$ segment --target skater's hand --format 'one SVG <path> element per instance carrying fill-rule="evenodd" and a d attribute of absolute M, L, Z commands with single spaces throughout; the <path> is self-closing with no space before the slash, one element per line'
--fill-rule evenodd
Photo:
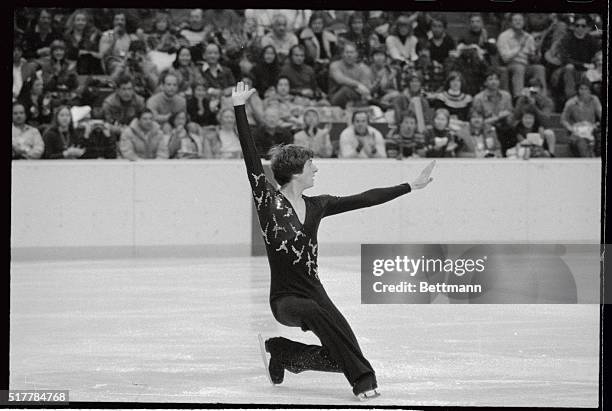
<path fill-rule="evenodd" d="M 243 82 L 238 82 L 236 87 L 232 91 L 231 99 L 234 106 L 244 105 L 251 95 L 255 93 L 256 89 L 253 88 L 249 89 L 249 86 L 244 84 Z"/>
<path fill-rule="evenodd" d="M 437 161 L 433 160 L 429 165 L 427 165 L 416 180 L 409 185 L 413 190 L 417 189 L 421 189 L 427 186 L 433 179 L 430 175 Z"/>

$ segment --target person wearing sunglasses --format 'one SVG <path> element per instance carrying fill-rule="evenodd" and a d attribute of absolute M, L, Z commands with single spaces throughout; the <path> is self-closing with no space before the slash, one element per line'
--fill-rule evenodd
<path fill-rule="evenodd" d="M 588 33 L 591 31 L 591 25 L 590 18 L 585 15 L 578 15 L 574 21 L 573 30 L 570 30 L 563 39 L 560 44 L 561 72 L 559 78 L 561 78 L 565 99 L 568 99 L 576 94 L 576 85 L 585 72 L 589 69 L 592 61 L 595 55 L 600 48 L 600 42 Z"/>

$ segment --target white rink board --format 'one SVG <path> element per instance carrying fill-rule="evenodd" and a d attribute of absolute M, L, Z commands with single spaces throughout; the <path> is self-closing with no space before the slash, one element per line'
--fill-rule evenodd
<path fill-rule="evenodd" d="M 16 249 L 79 247 L 186 247 L 213 246 L 227 249 L 230 255 L 237 244 L 246 247 L 250 244 L 252 201 L 243 163 L 239 160 L 191 161 L 145 161 L 135 162 L 104 160 L 58 161 L 16 161 L 12 162 L 11 231 L 11 248 Z M 601 163 L 599 159 L 476 160 L 457 159 L 439 159 L 432 184 L 424 190 L 416 191 L 386 204 L 329 218 L 321 226 L 319 239 L 328 244 L 349 244 L 357 250 L 360 243 L 427 242 L 599 242 L 601 186 Z M 353 194 L 371 188 L 412 181 L 426 164 L 428 160 L 356 160 L 316 159 L 319 170 L 314 188 L 306 191 L 306 195 L 328 194 L 341 195 Z"/>

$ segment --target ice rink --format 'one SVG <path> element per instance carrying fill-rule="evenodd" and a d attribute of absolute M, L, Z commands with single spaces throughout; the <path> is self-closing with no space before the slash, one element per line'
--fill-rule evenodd
<path fill-rule="evenodd" d="M 320 343 L 314 334 L 278 324 L 273 318 L 268 303 L 269 271 L 266 257 L 245 258 L 148 259 L 17 262 L 11 263 L 10 389 L 69 389 L 71 401 L 235 403 L 272 404 L 333 404 L 358 405 L 343 374 L 308 372 L 296 375 L 287 372 L 283 385 L 271 387 L 264 373 L 257 340 L 258 331 L 266 337 L 280 335 L 308 343 Z M 597 407 L 598 401 L 599 305 L 360 305 L 360 257 L 333 257 L 320 254 L 320 278 L 331 297 L 353 327 L 367 358 L 376 370 L 382 396 L 367 404 L 378 405 L 437 405 Z"/>

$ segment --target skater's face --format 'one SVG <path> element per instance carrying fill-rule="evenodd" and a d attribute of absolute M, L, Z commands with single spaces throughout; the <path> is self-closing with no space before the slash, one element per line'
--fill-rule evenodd
<path fill-rule="evenodd" d="M 316 173 L 318 169 L 313 162 L 310 158 L 304 165 L 302 174 L 295 175 L 296 182 L 298 180 L 305 189 L 309 188 L 314 186 L 314 178 Z"/>

